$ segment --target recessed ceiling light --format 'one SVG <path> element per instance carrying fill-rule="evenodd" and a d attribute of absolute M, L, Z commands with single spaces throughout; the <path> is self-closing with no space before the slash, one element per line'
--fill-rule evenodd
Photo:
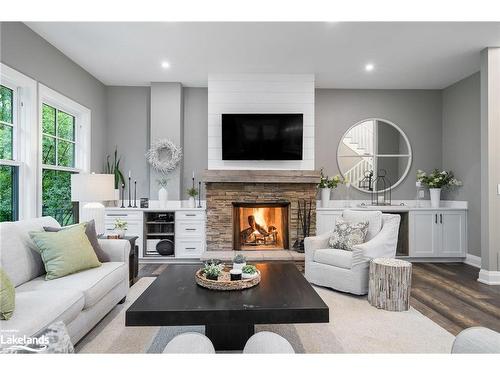
<path fill-rule="evenodd" d="M 170 68 L 170 63 L 167 61 L 163 61 L 161 64 L 162 68 L 166 69 Z"/>
<path fill-rule="evenodd" d="M 373 71 L 375 67 L 374 68 L 374 64 L 368 63 L 370 64 L 366 64 L 365 67 L 365 71 L 369 72 Z"/>

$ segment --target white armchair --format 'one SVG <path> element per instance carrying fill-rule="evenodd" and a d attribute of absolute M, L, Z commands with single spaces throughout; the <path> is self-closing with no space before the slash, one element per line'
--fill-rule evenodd
<path fill-rule="evenodd" d="M 359 295 L 368 294 L 368 273 L 370 260 L 374 258 L 394 258 L 396 254 L 400 216 L 392 214 L 382 214 L 382 227 L 379 233 L 365 243 L 354 246 L 353 251 L 334 249 L 328 248 L 328 242 L 333 230 L 329 232 L 305 239 L 305 276 L 308 281 L 317 285 L 329 287 L 341 291 Z"/>

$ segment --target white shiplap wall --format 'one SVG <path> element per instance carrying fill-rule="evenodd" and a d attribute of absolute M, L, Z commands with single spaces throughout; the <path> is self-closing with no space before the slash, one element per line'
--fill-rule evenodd
<path fill-rule="evenodd" d="M 208 78 L 208 169 L 279 169 L 314 170 L 314 74 L 211 74 Z M 222 140 L 221 117 L 222 113 L 303 113 L 304 124 L 303 145 L 303 160 L 299 161 L 222 161 Z"/>

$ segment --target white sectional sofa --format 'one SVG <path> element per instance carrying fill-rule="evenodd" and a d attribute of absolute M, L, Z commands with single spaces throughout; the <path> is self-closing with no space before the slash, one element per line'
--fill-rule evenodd
<path fill-rule="evenodd" d="M 128 262 L 131 243 L 125 240 L 98 240 L 101 246 L 111 259 L 99 267 L 80 272 L 57 279 L 46 281 L 44 265 L 41 258 L 29 236 L 29 231 L 42 231 L 44 226 L 59 227 L 57 221 L 51 217 L 44 217 L 24 221 L 0 223 L 0 264 L 15 286 L 16 292 L 14 314 L 10 320 L 0 322 L 0 335 L 34 336 L 55 321 L 63 321 L 74 345 L 99 322 L 112 308 L 126 297 L 129 287 Z"/>

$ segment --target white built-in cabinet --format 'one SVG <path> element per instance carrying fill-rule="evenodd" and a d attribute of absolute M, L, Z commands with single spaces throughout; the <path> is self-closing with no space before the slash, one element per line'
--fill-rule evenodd
<path fill-rule="evenodd" d="M 440 257 L 444 258 L 453 257 L 466 257 L 467 226 L 466 219 L 467 218 L 466 211 L 454 210 L 450 211 L 442 210 L 430 210 L 428 211 L 414 211 L 409 213 L 409 255 L 412 257 Z"/>
<path fill-rule="evenodd" d="M 407 234 L 399 232 L 401 237 L 407 238 L 408 244 L 408 256 L 411 258 L 465 258 L 467 251 L 467 209 L 449 209 L 445 208 L 433 209 L 425 209 L 408 207 L 404 209 L 399 208 L 395 209 L 393 213 L 400 213 L 408 215 Z M 336 218 L 342 215 L 343 208 L 331 208 L 326 209 L 318 209 L 316 221 L 316 234 L 322 234 L 334 229 Z"/>

